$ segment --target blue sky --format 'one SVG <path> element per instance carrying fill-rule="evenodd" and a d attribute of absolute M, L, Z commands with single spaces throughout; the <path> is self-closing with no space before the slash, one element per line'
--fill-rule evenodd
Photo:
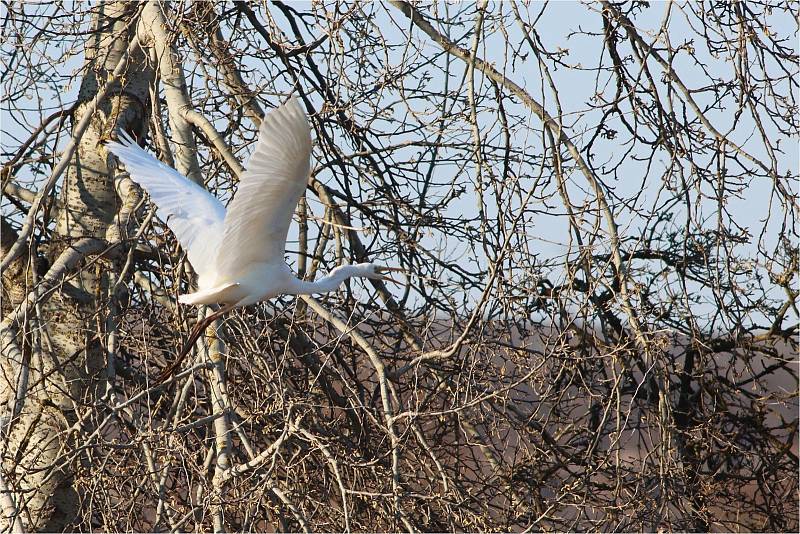
<path fill-rule="evenodd" d="M 602 112 L 590 106 L 598 91 L 609 91 L 610 75 L 590 70 L 600 61 L 602 21 L 596 4 L 574 2 L 534 3 L 519 8 L 532 20 L 546 50 L 562 52 L 563 67 L 550 68 L 563 110 L 563 120 L 569 135 L 580 148 L 586 145 Z M 621 144 L 626 135 L 615 119 L 606 125 L 623 133 L 615 139 L 598 138 L 593 147 L 593 161 L 603 182 L 613 191 L 612 202 L 623 240 L 636 238 L 648 223 L 638 212 L 659 211 L 668 195 L 661 177 L 669 163 L 665 154 L 655 158 L 650 167 L 635 158 L 641 147 L 628 154 Z M 30 38 L 17 53 L 30 55 L 30 63 L 43 65 L 46 74 L 56 80 L 57 92 L 20 83 L 21 71 L 14 74 L 16 81 L 3 81 L 4 97 L 11 88 L 25 91 L 31 105 L 21 114 L 2 105 L 3 153 L 13 150 L 27 130 L 39 124 L 43 116 L 74 101 L 79 82 L 67 82 L 82 67 L 82 38 L 45 42 Z M 364 8 L 373 13 L 372 24 L 381 31 L 385 40 L 395 45 L 384 58 L 387 69 L 402 64 L 410 53 L 437 54 L 436 65 L 428 69 L 427 87 L 434 93 L 463 82 L 465 66 L 460 60 L 451 60 L 449 81 L 440 73 L 447 58 L 430 38 L 417 30 L 407 40 L 408 20 L 392 7 L 375 3 Z M 544 269 L 555 283 L 563 276 L 569 241 L 563 206 L 553 201 L 553 190 L 533 194 L 523 233 Z M 771 249 L 779 238 L 780 219 L 770 212 L 771 182 L 760 177 L 743 183 L 739 193 L 727 197 L 725 206 L 730 217 L 751 232 L 752 241 L 738 246 L 738 255 L 751 257 L 755 267 L 765 260 L 757 251 L 758 229 L 768 220 L 764 244 Z M 513 60 L 504 44 L 506 33 L 514 44 L 523 42 L 518 26 L 493 27 L 489 20 L 478 53 L 556 115 L 554 101 L 535 60 Z M 524 156 L 512 166 L 521 192 L 529 190 L 547 170 L 540 167 L 543 143 L 541 122 L 516 101 L 503 102 L 516 115 L 528 118 L 511 127 L 512 145 Z M 417 122 L 430 124 L 418 134 L 401 134 L 380 140 L 384 146 L 438 135 L 438 116 L 443 102 L 418 100 L 408 103 L 398 100 L 398 89 L 388 88 L 369 95 L 370 105 L 383 109 L 389 119 L 374 126 L 392 129 L 394 118 L 414 115 Z M 698 22 L 686 16 L 677 3 L 670 8 L 669 37 L 672 45 L 691 44 L 711 74 L 733 78 L 733 61 L 712 55 L 690 28 Z M 444 214 L 457 218 L 475 211 L 478 204 L 474 164 L 442 164 L 435 168 L 435 179 L 444 195 L 450 182 L 465 187 L 465 194 L 449 204 Z M 766 160 L 767 153 L 758 138 L 755 123 L 746 112 L 735 122 L 730 109 L 710 110 L 706 115 L 720 132 L 727 132 L 750 153 Z M 474 249 L 442 232 L 419 236 L 421 244 L 475 271 L 485 267 L 487 260 L 480 248 Z M 471 41 L 458 39 L 472 30 L 475 8 L 468 3 L 438 4 L 441 15 L 463 18 L 463 27 L 441 29 L 467 47 Z M 342 178 L 325 171 L 318 178 L 340 190 L 346 187 L 368 202 L 375 179 L 367 174 Z M 271 87 L 286 94 L 290 86 L 273 80 L 274 72 L 261 61 L 245 60 L 246 80 L 254 87 Z M 668 4 L 654 1 L 635 20 L 644 38 L 652 41 L 667 12 Z M 699 89 L 708 79 L 689 54 L 679 52 L 672 64 L 689 89 Z M 713 187 L 699 192 L 694 219 L 702 226 L 715 227 L 718 213 Z M 478 122 L 482 138 L 492 142 L 501 132 L 494 101 L 481 102 Z M 594 196 L 581 173 L 568 168 L 568 190 L 574 203 L 592 202 Z M 781 173 L 796 173 L 799 159 L 797 138 L 781 139 L 782 154 L 778 154 Z M 778 34 L 797 37 L 797 22 L 777 8 L 762 26 Z M 189 55 L 185 71 L 196 95 L 204 92 L 203 69 L 194 70 Z M 400 164 L 426 155 L 417 146 L 392 151 L 391 158 Z M 359 100 L 346 79 L 340 79 L 340 86 L 333 88 L 344 102 Z M 330 130 L 345 154 L 358 150 L 339 131 Z M 444 142 L 469 143 L 468 131 L 446 132 Z M 497 200 L 489 193 L 482 200 L 490 219 L 498 214 Z M 22 169 L 18 180 L 24 184 L 38 178 L 33 166 Z M 209 115 L 221 131 L 228 126 L 224 108 L 217 116 Z M 277 9 L 271 9 L 275 22 L 289 33 L 286 21 Z M 489 86 L 478 72 L 474 80 L 479 94 Z M 263 90 L 261 101 L 276 105 L 280 98 Z M 503 206 L 518 206 L 522 196 L 503 198 Z M 241 137 L 236 148 L 243 161 L 248 151 Z M 322 206 L 312 198 L 309 202 L 316 215 L 322 216 Z M 770 136 L 775 140 L 781 135 L 765 120 Z M 669 86 L 657 78 L 658 91 L 665 95 Z M 354 225 L 368 226 L 353 209 Z M 336 66 L 318 58 L 322 71 Z M 6 60 L 13 39 L 2 44 Z M 678 219 L 686 214 L 679 207 L 671 208 Z M 409 76 L 400 83 L 419 84 L 419 80 Z M 607 242 L 599 238 L 596 252 L 600 253 Z M 603 172 L 618 163 L 617 175 Z M 49 9 L 45 6 L 29 5 L 26 10 Z M 361 43 L 344 43 L 355 50 Z M 408 195 L 419 194 L 410 184 Z M 66 12 L 64 22 L 69 22 L 73 15 Z M 702 105 L 705 94 L 695 96 Z M 12 209 L 4 202 L 4 214 Z M 531 282 L 520 274 L 522 284 Z M 651 62 L 654 72 L 661 71 Z"/>

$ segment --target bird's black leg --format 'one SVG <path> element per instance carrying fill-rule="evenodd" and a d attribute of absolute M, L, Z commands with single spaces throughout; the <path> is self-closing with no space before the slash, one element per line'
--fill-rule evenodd
<path fill-rule="evenodd" d="M 187 354 L 191 351 L 197 340 L 211 323 L 215 320 L 234 307 L 234 304 L 229 304 L 220 308 L 216 311 L 204 318 L 199 320 L 191 332 L 188 340 L 174 362 L 161 373 L 157 379 L 157 383 L 161 383 L 165 381 L 177 371 Z"/>

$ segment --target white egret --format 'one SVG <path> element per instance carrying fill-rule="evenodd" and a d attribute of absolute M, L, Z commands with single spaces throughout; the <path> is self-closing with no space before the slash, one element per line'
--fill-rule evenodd
<path fill-rule="evenodd" d="M 238 190 L 227 208 L 212 194 L 143 150 L 136 142 L 124 133 L 120 134 L 121 143 L 110 142 L 105 145 L 124 165 L 132 180 L 145 189 L 181 245 L 198 276 L 197 292 L 178 296 L 179 303 L 222 306 L 196 325 L 186 345 L 174 363 L 161 374 L 161 381 L 174 371 L 204 329 L 215 319 L 232 308 L 248 305 L 283 294 L 310 294 L 334 291 L 345 280 L 352 277 L 377 279 L 386 278 L 383 273 L 397 269 L 366 263 L 336 267 L 326 276 L 312 283 L 295 277 L 284 260 L 285 242 L 294 210 L 307 185 L 310 170 L 311 134 L 307 118 L 296 98 L 290 98 L 289 102 L 267 114 L 261 124 L 257 144 L 239 184 Z"/>

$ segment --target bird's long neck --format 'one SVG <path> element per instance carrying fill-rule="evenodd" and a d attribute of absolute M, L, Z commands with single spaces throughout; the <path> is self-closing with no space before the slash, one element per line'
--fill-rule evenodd
<path fill-rule="evenodd" d="M 300 294 L 308 294 L 325 293 L 334 291 L 348 278 L 359 275 L 347 266 L 342 266 L 334 269 L 327 275 L 313 282 L 295 279 L 288 293 L 299 295 Z"/>

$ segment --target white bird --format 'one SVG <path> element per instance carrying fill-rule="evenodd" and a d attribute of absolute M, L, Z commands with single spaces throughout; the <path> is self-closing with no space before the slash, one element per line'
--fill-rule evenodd
<path fill-rule="evenodd" d="M 198 323 L 176 362 L 161 374 L 162 381 L 175 370 L 201 333 L 213 320 L 232 308 L 248 305 L 283 294 L 299 295 L 332 292 L 346 279 L 353 277 L 392 280 L 382 274 L 399 269 L 364 263 L 336 267 L 326 276 L 312 283 L 296 278 L 284 260 L 286 238 L 294 210 L 307 185 L 310 171 L 311 133 L 307 118 L 297 99 L 292 97 L 289 101 L 266 115 L 261 123 L 258 142 L 239 183 L 239 188 L 227 209 L 214 195 L 146 152 L 124 132 L 120 134 L 121 143 L 109 142 L 105 146 L 124 165 L 132 180 L 144 188 L 183 248 L 199 279 L 197 292 L 178 296 L 179 303 L 205 305 L 220 304 L 221 308 Z"/>

